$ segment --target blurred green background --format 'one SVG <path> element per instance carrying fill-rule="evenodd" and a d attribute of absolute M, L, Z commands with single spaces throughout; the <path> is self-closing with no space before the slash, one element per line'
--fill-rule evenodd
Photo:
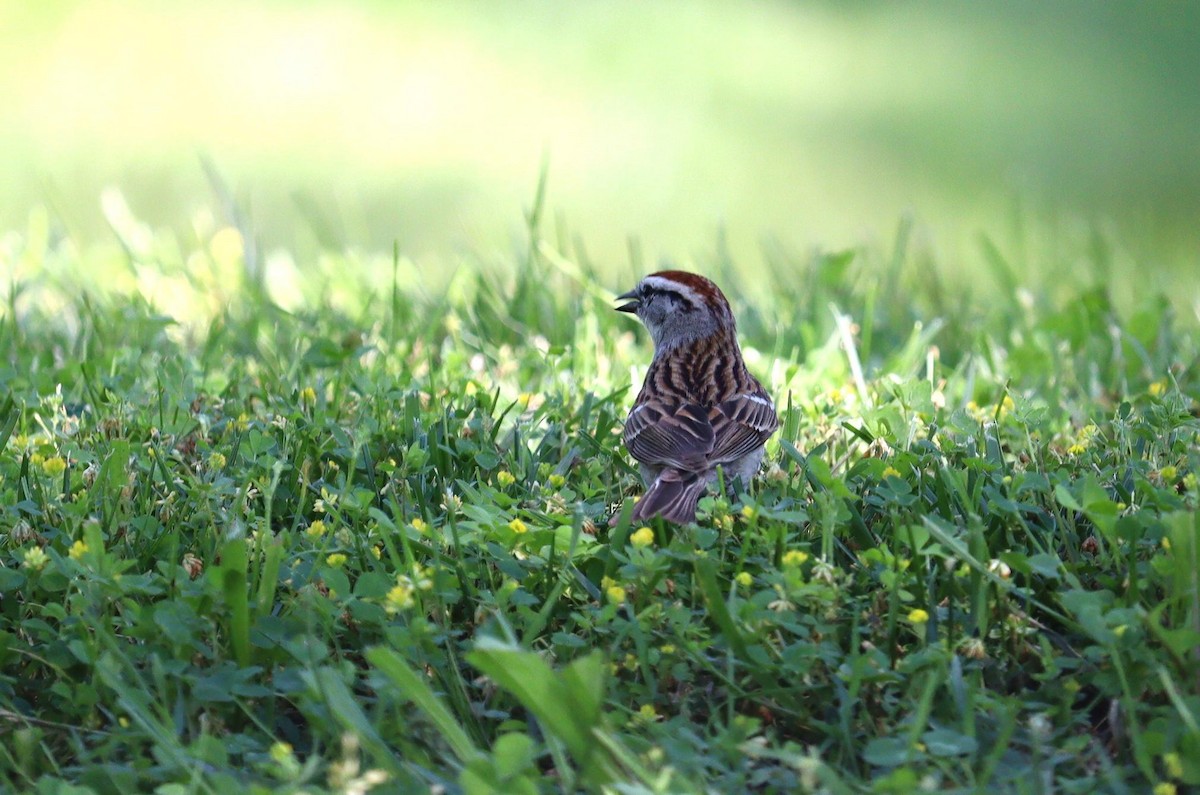
<path fill-rule="evenodd" d="M 833 3 L 640 3 L 46 2 L 0 1 L 0 229 L 25 229 L 31 206 L 46 205 L 58 229 L 82 245 L 113 238 L 100 203 L 105 187 L 119 188 L 137 219 L 186 233 L 198 212 L 224 212 L 199 162 L 208 157 L 247 216 L 264 251 L 286 247 L 302 266 L 321 249 L 390 252 L 393 242 L 434 280 L 461 254 L 505 257 L 519 238 L 543 161 L 548 162 L 548 206 L 600 266 L 629 269 L 629 240 L 636 239 L 647 261 L 710 257 L 719 244 L 747 268 L 761 261 L 764 239 L 795 252 L 890 244 L 900 218 L 910 216 L 937 266 L 970 280 L 979 261 L 979 233 L 992 236 L 1028 278 L 1055 256 L 1079 256 L 1068 241 L 1104 239 L 1112 266 L 1136 285 L 1195 296 L 1200 232 L 1200 4 L 1179 2 Z M 1031 237 L 1041 238 L 1040 261 L 1024 251 Z"/>

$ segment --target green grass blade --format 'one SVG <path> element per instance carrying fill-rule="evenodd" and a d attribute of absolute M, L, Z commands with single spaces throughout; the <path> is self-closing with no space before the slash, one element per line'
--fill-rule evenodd
<path fill-rule="evenodd" d="M 252 656 L 249 636 L 250 616 L 248 589 L 248 557 L 245 539 L 234 539 L 227 542 L 221 549 L 220 579 L 222 591 L 229 613 L 227 623 L 227 632 L 234 653 L 234 657 L 241 666 L 251 665 Z"/>
<path fill-rule="evenodd" d="M 372 666 L 386 676 L 393 685 L 398 688 L 403 698 L 412 702 L 427 716 L 453 751 L 459 762 L 466 765 L 481 754 L 462 727 L 425 680 L 406 664 L 404 660 L 392 650 L 382 647 L 374 647 L 367 650 L 366 657 Z"/>

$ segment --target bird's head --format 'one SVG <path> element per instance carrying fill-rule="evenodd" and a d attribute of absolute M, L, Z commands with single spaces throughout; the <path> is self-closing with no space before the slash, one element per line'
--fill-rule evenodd
<path fill-rule="evenodd" d="M 734 319 L 728 302 L 720 290 L 711 280 L 694 273 L 672 270 L 654 273 L 643 278 L 635 288 L 617 297 L 618 300 L 629 302 L 615 308 L 619 311 L 635 314 L 647 328 L 655 344 L 656 353 L 710 337 L 718 332 L 734 330 Z"/>

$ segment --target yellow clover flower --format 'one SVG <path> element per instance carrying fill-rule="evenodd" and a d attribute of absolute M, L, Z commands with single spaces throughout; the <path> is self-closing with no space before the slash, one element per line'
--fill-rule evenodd
<path fill-rule="evenodd" d="M 23 567 L 36 571 L 42 570 L 49 561 L 49 558 L 41 547 L 35 546 L 25 551 L 23 555 Z"/>
<path fill-rule="evenodd" d="M 801 550 L 790 550 L 783 555 L 782 562 L 785 567 L 794 567 L 799 566 L 806 562 L 809 558 L 809 554 Z"/>
<path fill-rule="evenodd" d="M 650 546 L 654 543 L 654 531 L 649 527 L 643 526 L 630 535 L 630 543 L 635 547 L 642 548 Z"/>

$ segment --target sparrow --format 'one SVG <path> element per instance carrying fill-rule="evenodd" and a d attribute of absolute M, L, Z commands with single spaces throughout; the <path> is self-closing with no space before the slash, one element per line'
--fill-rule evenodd
<path fill-rule="evenodd" d="M 668 270 L 647 275 L 634 289 L 616 298 L 626 302 L 615 310 L 635 314 L 648 330 L 654 343 L 654 356 L 623 431 L 624 445 L 639 465 L 647 490 L 633 510 L 632 520 L 639 523 L 657 515 L 677 525 L 694 521 L 698 500 L 718 478 L 718 468 L 723 469 L 725 484 L 748 483 L 761 464 L 765 443 L 779 425 L 773 401 L 758 380 L 747 370 L 736 336 L 735 322 L 728 300 L 711 280 L 690 272 Z"/>

